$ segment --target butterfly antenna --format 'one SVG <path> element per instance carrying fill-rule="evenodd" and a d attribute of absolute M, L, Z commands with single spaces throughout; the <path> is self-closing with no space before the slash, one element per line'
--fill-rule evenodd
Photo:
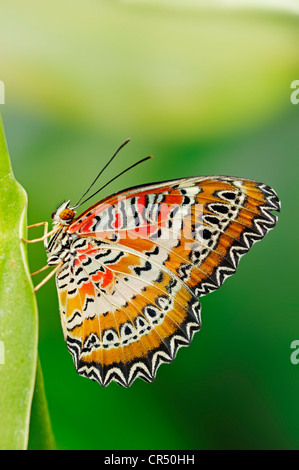
<path fill-rule="evenodd" d="M 84 197 L 90 190 L 104 171 L 116 156 L 121 149 L 132 139 L 129 138 L 124 141 L 113 155 L 99 173 L 95 179 L 81 197 L 78 201 L 72 208 L 77 208 L 80 204 L 81 201 Z"/>
<path fill-rule="evenodd" d="M 110 180 L 98 190 L 82 202 L 80 205 L 82 205 L 86 202 L 93 197 L 107 186 L 116 179 L 128 171 L 135 167 L 141 163 L 146 161 L 151 158 L 153 157 L 151 156 L 149 156 L 142 159 L 129 167 L 114 177 Z M 78 207 L 77 205 L 76 207 Z"/>

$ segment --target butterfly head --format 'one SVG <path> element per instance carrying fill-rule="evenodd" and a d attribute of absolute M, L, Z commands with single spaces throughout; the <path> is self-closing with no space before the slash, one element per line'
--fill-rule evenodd
<path fill-rule="evenodd" d="M 69 225 L 72 221 L 75 215 L 75 212 L 73 208 L 69 206 L 70 200 L 64 203 L 52 214 L 53 224 L 56 225 L 58 224 L 63 225 Z"/>

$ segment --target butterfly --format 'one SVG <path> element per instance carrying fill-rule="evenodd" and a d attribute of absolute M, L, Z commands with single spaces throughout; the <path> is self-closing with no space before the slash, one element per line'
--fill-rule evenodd
<path fill-rule="evenodd" d="M 123 143 L 74 207 L 67 200 L 52 214 L 53 228 L 49 233 L 46 221 L 29 227 L 45 225 L 45 236 L 29 242 L 44 240 L 47 256 L 47 266 L 36 272 L 40 272 L 49 266 L 55 266 L 54 270 L 37 286 L 36 290 L 55 273 L 62 328 L 67 347 L 72 355 L 77 373 L 106 386 L 112 381 L 128 388 L 138 376 L 148 382 L 153 382 L 160 364 L 173 362 L 180 347 L 189 345 L 196 331 L 201 328 L 200 297 L 219 288 L 228 277 L 235 273 L 241 257 L 276 225 L 277 218 L 271 211 L 280 211 L 280 202 L 274 190 L 265 184 L 248 179 L 226 176 L 206 176 L 182 178 L 132 187 L 109 196 L 94 204 L 77 217 L 75 209 L 96 194 L 99 190 L 80 204 L 83 198 L 128 139 Z"/>

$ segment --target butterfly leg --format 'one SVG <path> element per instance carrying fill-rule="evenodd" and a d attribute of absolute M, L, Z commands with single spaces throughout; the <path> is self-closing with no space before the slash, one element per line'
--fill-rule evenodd
<path fill-rule="evenodd" d="M 40 273 L 41 272 L 42 272 L 50 267 L 49 265 L 46 265 L 37 271 L 33 273 L 31 273 L 31 276 L 33 276 Z"/>
<path fill-rule="evenodd" d="M 30 240 L 24 239 L 22 237 L 22 241 L 26 243 L 35 243 L 40 241 L 44 241 L 44 245 L 46 249 L 47 247 L 47 240 L 49 236 L 50 236 L 57 231 L 57 228 L 53 229 L 52 231 L 48 232 L 48 222 L 41 222 L 28 226 L 28 229 L 35 228 L 35 227 L 44 226 L 44 235 L 41 237 L 34 239 Z M 56 268 L 44 278 L 38 285 L 34 287 L 34 292 L 35 292 L 51 278 L 62 265 L 63 263 L 62 261 L 55 267 Z M 46 265 L 37 271 L 31 274 L 31 276 L 33 276 L 40 273 L 44 271 L 50 267 L 49 265 Z"/>
<path fill-rule="evenodd" d="M 52 231 L 48 232 L 48 222 L 41 222 L 39 223 L 28 226 L 28 229 L 34 228 L 40 226 L 44 226 L 44 234 L 42 237 L 30 240 L 24 239 L 22 237 L 22 241 L 26 243 L 35 243 L 40 241 L 44 241 L 45 248 L 47 245 L 47 238 L 57 231 L 57 228 L 54 228 Z"/>
<path fill-rule="evenodd" d="M 60 268 L 63 264 L 63 261 L 61 261 L 44 279 L 36 286 L 34 288 L 34 292 L 38 292 L 36 291 L 45 284 Z M 49 266 L 46 266 L 39 271 L 41 271 L 45 269 Z M 35 272 L 34 274 L 36 274 Z"/>

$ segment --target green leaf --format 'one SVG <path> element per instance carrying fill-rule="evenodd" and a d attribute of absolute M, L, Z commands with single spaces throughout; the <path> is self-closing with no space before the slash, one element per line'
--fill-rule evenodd
<path fill-rule="evenodd" d="M 32 405 L 29 439 L 28 449 L 33 450 L 41 450 L 47 449 L 52 450 L 56 448 L 49 415 L 48 410 L 44 387 L 43 376 L 39 359 L 37 363 L 36 381 Z"/>
<path fill-rule="evenodd" d="M 15 179 L 12 171 L 2 121 L 0 117 L 0 392 L 1 396 L 0 405 L 0 449 L 26 449 L 28 444 L 31 407 L 35 384 L 37 357 L 38 323 L 37 306 L 29 271 L 25 244 L 20 240 L 27 236 L 26 219 L 27 196 L 25 191 Z M 35 406 L 44 416 L 38 420 L 42 428 L 39 431 L 41 435 L 47 434 L 49 438 L 43 439 L 46 449 L 50 447 L 49 443 L 52 438 L 50 430 L 41 371 L 39 368 L 36 383 Z"/>

